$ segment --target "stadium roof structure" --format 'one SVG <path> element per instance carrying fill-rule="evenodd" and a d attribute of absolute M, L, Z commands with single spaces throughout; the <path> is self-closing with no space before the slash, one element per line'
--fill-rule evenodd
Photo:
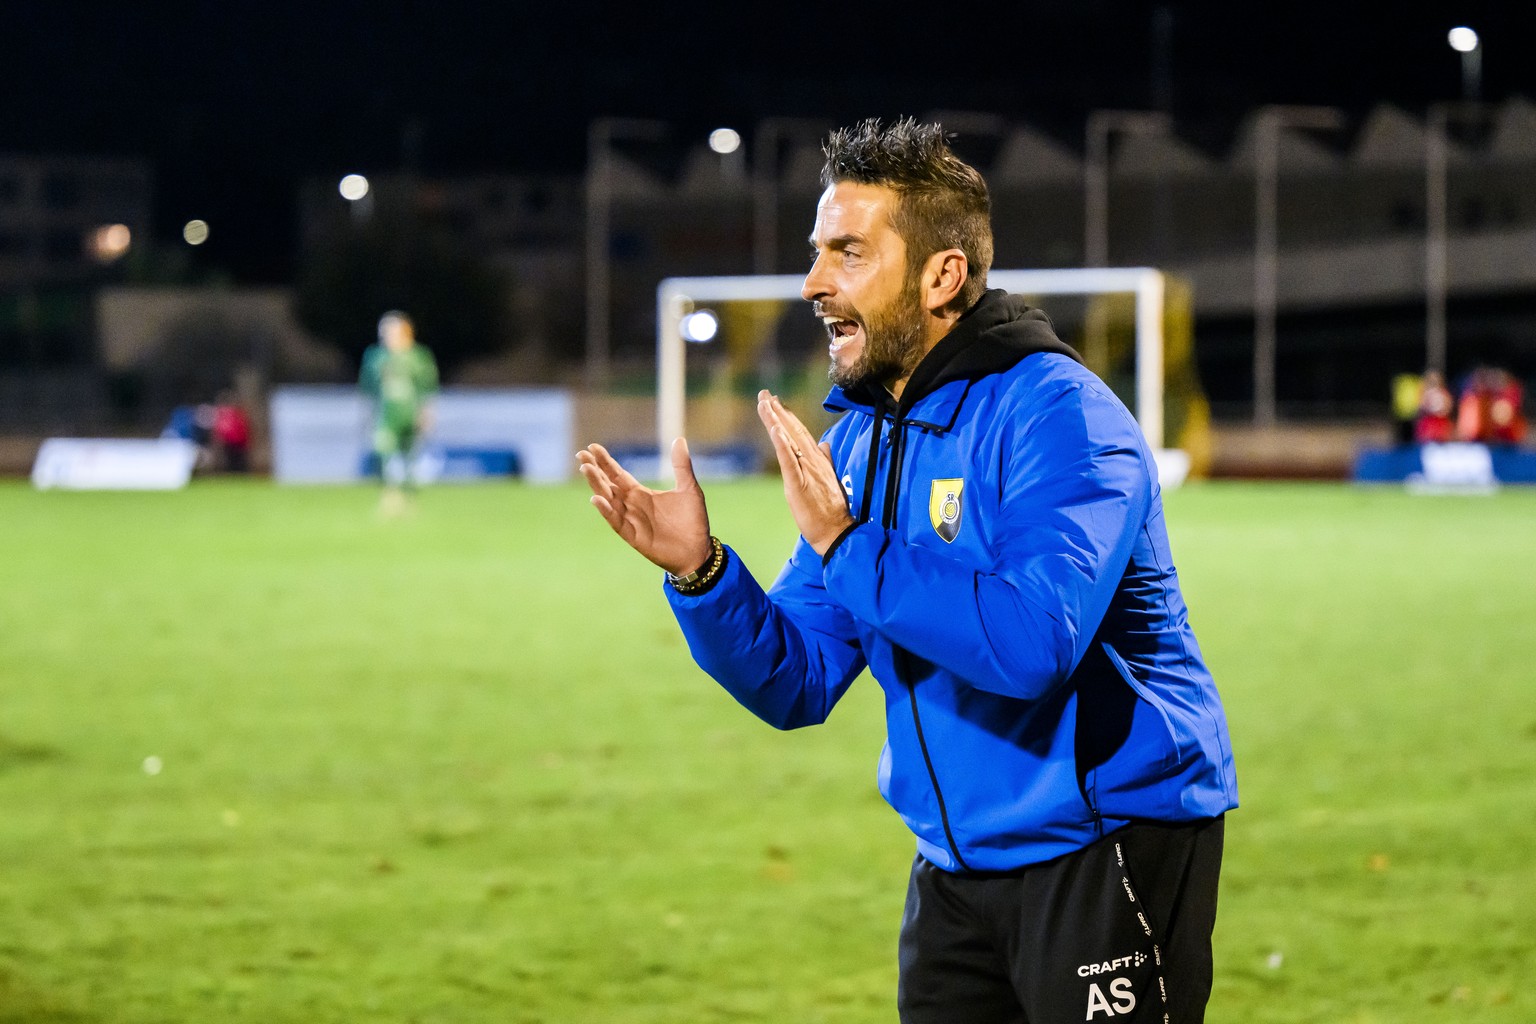
<path fill-rule="evenodd" d="M 732 171 L 728 162 L 737 155 L 723 156 L 701 144 L 691 148 L 686 157 L 678 184 L 678 191 L 685 195 L 699 197 L 741 197 L 749 192 L 749 182 L 744 170 Z M 737 168 L 744 168 L 738 157 Z"/>
<path fill-rule="evenodd" d="M 1509 100 L 1499 108 L 1489 148 L 1490 155 L 1496 159 L 1519 160 L 1536 159 L 1536 103 L 1523 96 Z"/>
<path fill-rule="evenodd" d="M 1045 134 L 1025 126 L 1019 126 L 1009 132 L 988 174 L 989 180 L 999 183 L 1029 185 L 1065 183 L 1081 183 L 1083 174 L 1083 162 L 1068 148 Z"/>
<path fill-rule="evenodd" d="M 628 200 L 657 200 L 665 197 L 670 190 L 666 185 L 636 163 L 619 154 L 610 153 L 609 185 L 611 194 L 616 198 Z"/>
<path fill-rule="evenodd" d="M 1198 177 L 1210 174 L 1218 168 L 1217 163 L 1196 148 L 1170 132 L 1133 133 L 1123 137 L 1111 162 L 1112 173 L 1119 177 Z"/>
<path fill-rule="evenodd" d="M 803 187 L 809 191 L 818 187 L 820 172 L 825 163 L 825 156 L 819 143 L 804 143 L 794 147 L 785 163 L 780 180 L 792 187 Z"/>
<path fill-rule="evenodd" d="M 1278 165 L 1283 172 L 1324 173 L 1338 170 L 1344 166 L 1343 158 L 1326 146 L 1303 132 L 1283 127 L 1279 131 Z M 1253 170 L 1257 161 L 1258 131 L 1261 115 L 1255 111 L 1244 119 L 1238 138 L 1228 157 L 1228 166 L 1234 169 Z"/>
<path fill-rule="evenodd" d="M 1362 127 L 1350 156 L 1350 162 L 1357 167 L 1380 169 L 1420 169 L 1424 166 L 1426 149 L 1425 130 L 1418 120 L 1399 108 L 1388 104 L 1380 104 L 1371 111 Z M 1465 152 L 1453 144 L 1450 157 L 1454 161 L 1465 159 Z"/>

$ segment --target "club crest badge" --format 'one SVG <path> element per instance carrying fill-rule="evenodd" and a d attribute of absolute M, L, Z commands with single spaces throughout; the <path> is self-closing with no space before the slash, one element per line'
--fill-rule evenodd
<path fill-rule="evenodd" d="M 960 531 L 962 512 L 961 495 L 964 483 L 962 479 L 939 479 L 932 481 L 929 506 L 930 520 L 938 535 L 946 542 L 953 542 Z"/>

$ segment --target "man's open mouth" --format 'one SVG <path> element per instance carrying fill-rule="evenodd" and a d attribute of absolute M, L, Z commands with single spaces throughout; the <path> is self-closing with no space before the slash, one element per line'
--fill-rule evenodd
<path fill-rule="evenodd" d="M 861 325 L 856 321 L 831 315 L 825 315 L 821 317 L 828 334 L 831 351 L 835 352 L 845 345 L 861 332 Z"/>

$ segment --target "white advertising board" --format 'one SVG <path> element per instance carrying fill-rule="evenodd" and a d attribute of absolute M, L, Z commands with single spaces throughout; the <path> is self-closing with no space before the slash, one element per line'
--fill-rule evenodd
<path fill-rule="evenodd" d="M 433 426 L 420 443 L 424 479 L 432 479 L 432 467 L 448 467 L 445 478 L 474 479 L 474 465 L 491 467 L 507 463 L 497 455 L 514 455 L 518 473 L 524 480 L 543 484 L 568 480 L 574 468 L 574 402 L 569 392 L 559 389 L 515 388 L 444 388 L 433 402 Z M 361 480 L 371 447 L 372 407 L 354 387 L 337 385 L 292 385 L 275 389 L 270 402 L 274 480 L 285 483 L 340 483 Z"/>
<path fill-rule="evenodd" d="M 196 445 L 181 439 L 123 439 L 49 438 L 40 447 L 32 472 L 32 484 L 39 489 L 108 490 L 172 490 L 188 485 L 197 455 Z"/>

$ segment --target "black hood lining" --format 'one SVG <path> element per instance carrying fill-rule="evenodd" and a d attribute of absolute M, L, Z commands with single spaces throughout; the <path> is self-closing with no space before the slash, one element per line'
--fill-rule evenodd
<path fill-rule="evenodd" d="M 898 421 L 920 400 L 944 385 L 957 381 L 972 381 L 1010 369 L 1027 356 L 1044 351 L 1063 355 L 1083 364 L 1080 354 L 1058 338 L 1046 313 L 1001 289 L 988 290 L 958 321 L 953 329 L 924 356 L 905 385 L 894 415 Z M 890 395 L 877 383 L 867 382 L 844 392 L 851 401 L 875 407 L 889 407 Z"/>

